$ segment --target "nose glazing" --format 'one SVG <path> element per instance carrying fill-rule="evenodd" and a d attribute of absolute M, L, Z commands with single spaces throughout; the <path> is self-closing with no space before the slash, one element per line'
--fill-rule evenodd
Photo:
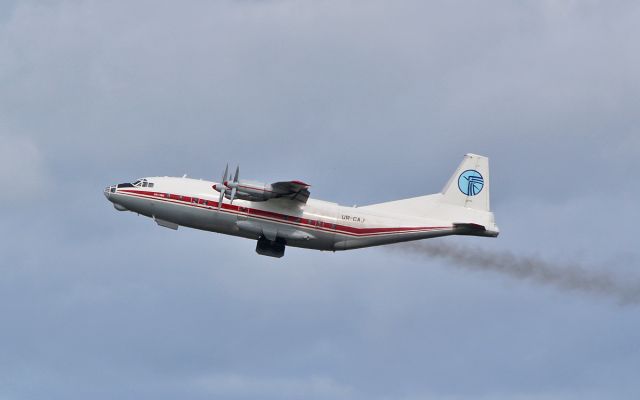
<path fill-rule="evenodd" d="M 115 193 L 116 189 L 116 186 L 114 185 L 113 185 L 106 187 L 104 190 L 104 194 L 107 199 L 109 199 L 110 195 L 110 194 Z"/>

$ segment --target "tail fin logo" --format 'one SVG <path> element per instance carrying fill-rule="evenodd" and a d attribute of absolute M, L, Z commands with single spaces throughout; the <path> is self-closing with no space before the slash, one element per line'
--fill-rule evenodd
<path fill-rule="evenodd" d="M 478 171 L 474 170 L 467 170 L 460 174 L 458 181 L 458 186 L 460 191 L 464 194 L 468 196 L 474 196 L 478 194 L 482 191 L 484 184 L 484 180 L 482 176 Z"/>

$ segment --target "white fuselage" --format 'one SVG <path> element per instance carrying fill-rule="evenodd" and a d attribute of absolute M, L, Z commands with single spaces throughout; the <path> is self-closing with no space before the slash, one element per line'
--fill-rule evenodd
<path fill-rule="evenodd" d="M 219 193 L 212 187 L 217 183 L 187 178 L 157 177 L 148 179 L 154 187 L 136 187 L 126 184 L 105 188 L 105 194 L 118 210 L 127 210 L 153 218 L 159 225 L 176 229 L 181 226 L 254 239 L 282 240 L 289 246 L 331 251 L 351 249 L 455 234 L 465 234 L 454 226 L 454 222 L 466 222 L 441 220 L 433 217 L 409 216 L 391 211 L 375 212 L 365 208 L 345 207 L 334 203 L 311 199 L 304 203 L 283 199 L 274 199 L 257 202 L 235 199 L 231 205 L 228 199 L 223 199 L 223 204 L 219 207 Z"/>

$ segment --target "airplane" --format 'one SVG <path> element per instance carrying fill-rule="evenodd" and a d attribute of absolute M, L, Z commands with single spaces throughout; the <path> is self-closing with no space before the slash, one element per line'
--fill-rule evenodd
<path fill-rule="evenodd" d="M 336 203 L 310 198 L 309 185 L 299 180 L 277 182 L 269 184 L 239 179 L 239 166 L 231 180 L 227 166 L 219 183 L 185 177 L 151 177 L 107 187 L 103 193 L 118 211 L 129 211 L 152 218 L 159 226 L 176 230 L 181 226 L 257 240 L 256 250 L 257 254 L 279 258 L 284 255 L 286 246 L 328 251 L 347 250 L 452 235 L 463 235 L 497 237 L 499 233 L 489 202 L 489 162 L 487 157 L 467 153 L 440 193 L 357 207 L 340 206 Z"/>

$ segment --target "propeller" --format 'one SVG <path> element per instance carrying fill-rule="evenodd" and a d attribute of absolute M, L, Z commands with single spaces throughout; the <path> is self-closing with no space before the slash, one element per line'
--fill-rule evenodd
<path fill-rule="evenodd" d="M 227 189 L 225 183 L 227 179 L 228 169 L 228 164 L 227 164 L 221 181 L 222 183 L 218 185 L 216 185 L 215 189 L 219 191 L 220 195 L 218 203 L 218 209 L 220 209 L 223 201 L 224 195 Z"/>
<path fill-rule="evenodd" d="M 239 181 L 239 166 L 238 164 L 233 180 L 233 182 L 225 182 L 225 186 L 226 185 L 231 188 L 230 204 L 232 204 L 236 194 Z"/>
<path fill-rule="evenodd" d="M 239 166 L 237 166 L 235 174 L 233 181 L 229 182 L 227 179 L 228 173 L 228 164 L 227 164 L 220 184 L 214 185 L 214 189 L 220 192 L 220 195 L 218 205 L 218 209 L 220 209 L 225 195 L 226 191 L 230 189 L 231 190 L 230 199 L 230 203 L 232 204 L 237 192 L 237 189 L 239 181 Z"/>

